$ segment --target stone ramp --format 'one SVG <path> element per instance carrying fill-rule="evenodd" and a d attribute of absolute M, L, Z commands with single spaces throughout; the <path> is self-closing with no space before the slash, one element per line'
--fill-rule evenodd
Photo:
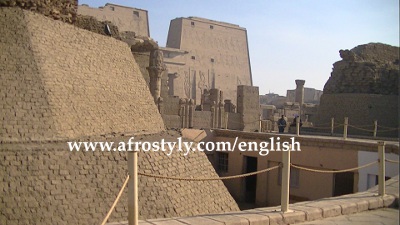
<path fill-rule="evenodd" d="M 128 173 L 127 152 L 102 151 L 98 148 L 94 151 L 69 151 L 66 142 L 38 142 L 40 143 L 0 144 L 0 177 L 5 178 L 0 181 L 0 187 L 3 193 L 0 197 L 0 208 L 5 210 L 0 211 L 0 224 L 41 224 L 45 225 L 68 224 L 100 224 L 113 203 Z M 203 214 L 229 212 L 239 210 L 238 206 L 224 185 L 222 181 L 183 181 L 158 179 L 139 175 L 139 219 L 163 218 L 192 216 Z M 193 152 L 186 156 L 176 150 L 170 157 L 165 152 L 139 152 L 138 166 L 140 172 L 164 176 L 187 177 L 204 177 L 219 178 L 204 152 Z M 176 141 L 180 136 L 178 132 L 165 131 L 159 134 L 139 135 L 134 135 L 135 141 Z M 109 222 L 125 220 L 128 215 L 127 206 L 127 188 L 126 188 L 110 218 Z M 128 142 L 130 136 L 107 137 L 100 137 L 91 139 L 97 141 Z"/>
<path fill-rule="evenodd" d="M 0 177 L 5 178 L 0 180 L 0 224 L 41 224 L 45 225 L 70 224 L 99 224 L 107 213 L 119 191 L 127 174 L 127 163 L 126 152 L 110 151 L 69 151 L 67 141 L 125 142 L 134 135 L 136 141 L 160 141 L 164 138 L 176 142 L 181 135 L 164 130 L 164 124 L 148 88 L 127 44 L 113 38 L 93 33 L 39 14 L 17 8 L 0 8 L 0 73 Z M 239 210 L 237 205 L 221 181 L 203 182 L 163 181 L 154 178 L 140 177 L 140 218 L 144 219 L 165 217 L 186 216 L 208 213 L 216 213 Z M 181 152 L 177 152 L 170 157 L 162 152 L 139 153 L 139 165 L 141 172 L 153 174 L 189 177 L 201 176 L 210 177 L 218 176 L 204 153 L 191 154 L 185 158 Z M 127 217 L 127 194 L 125 193 L 109 221 L 119 221 Z"/>
<path fill-rule="evenodd" d="M 20 141 L 66 139 L 103 134 L 128 132 L 135 133 L 157 133 L 164 130 L 164 124 L 144 79 L 137 65 L 127 44 L 110 37 L 96 34 L 59 21 L 54 20 L 39 14 L 17 8 L 0 8 L 1 39 L 0 44 L 1 53 L 0 58 L 0 113 L 4 118 L 0 124 L 0 141 Z"/>
<path fill-rule="evenodd" d="M 315 201 L 311 201 L 296 203 L 289 206 L 291 212 L 283 213 L 280 212 L 280 207 L 275 207 L 259 208 L 237 212 L 218 214 L 211 214 L 192 217 L 186 217 L 162 219 L 154 219 L 142 221 L 138 224 L 145 225 L 178 225 L 182 224 L 203 225 L 230 225 L 287 224 L 294 224 L 309 221 L 313 221 L 322 222 L 314 224 L 322 224 L 324 218 L 355 214 L 361 212 L 368 213 L 368 210 L 373 210 L 390 207 L 399 207 L 399 175 L 386 182 L 386 194 L 383 198 L 377 194 L 377 186 L 365 192 L 361 192 L 353 194 L 327 198 Z M 110 223 L 107 225 L 127 225 L 127 222 L 118 222 L 116 223 Z"/>

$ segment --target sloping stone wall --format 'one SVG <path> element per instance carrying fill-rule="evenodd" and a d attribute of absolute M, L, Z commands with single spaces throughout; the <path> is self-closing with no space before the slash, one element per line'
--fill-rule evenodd
<path fill-rule="evenodd" d="M 103 152 L 98 149 L 94 152 L 70 151 L 66 140 L 105 141 L 127 141 L 127 137 L 134 134 L 137 141 L 161 141 L 161 137 L 175 142 L 179 135 L 164 131 L 164 123 L 153 102 L 148 88 L 127 44 L 112 38 L 90 32 L 65 23 L 47 18 L 41 15 L 17 8 L 0 8 L 0 51 L 0 70 L 1 74 L 0 87 L 0 178 L 0 224 L 42 224 L 46 225 L 65 224 L 99 224 L 107 213 L 127 175 L 127 165 L 126 152 Z M 182 216 L 238 210 L 238 207 L 221 181 L 201 182 L 174 181 L 140 177 L 140 219 L 152 218 Z M 141 172 L 169 176 L 194 177 L 218 177 L 204 153 L 192 153 L 185 157 L 181 152 L 176 152 L 169 157 L 163 152 L 140 152 L 139 157 L 139 168 Z M 125 193 L 109 221 L 118 221 L 125 220 L 127 216 L 127 194 Z M 135 136 L 144 133 L 159 133 L 150 135 Z M 124 134 L 119 136 L 114 133 Z"/>
<path fill-rule="evenodd" d="M 0 224 L 4 225 L 25 224 L 41 224 L 45 225 L 68 224 L 100 224 L 114 201 L 127 175 L 127 152 L 102 152 L 99 148 L 94 152 L 69 152 L 66 142 L 51 143 L 0 144 L 0 192 Z M 237 205 L 221 181 L 184 181 L 164 180 L 139 176 L 139 219 L 163 218 L 235 211 L 239 210 Z M 139 152 L 139 172 L 167 176 L 190 177 L 219 177 L 203 152 L 193 152 L 186 156 L 181 152 L 175 152 L 169 157 L 163 152 Z M 109 222 L 127 220 L 127 187 L 110 218 Z M 161 137 L 171 141 L 176 141 L 177 136 L 165 132 L 155 137 L 135 137 L 135 140 L 160 141 Z M 108 141 L 128 141 L 124 138 L 108 139 Z M 95 141 L 107 141 L 104 137 Z"/>
<path fill-rule="evenodd" d="M 148 88 L 127 44 L 118 40 L 93 33 L 62 22 L 53 20 L 34 13 L 17 8 L 0 8 L 0 24 L 2 28 L 0 32 L 0 46 L 2 54 L 0 62 L 2 73 L 0 85 L 0 110 L 1 114 L 0 135 L 1 139 L 6 141 L 29 140 L 40 140 L 81 137 L 115 132 L 152 133 L 159 132 L 164 129 L 164 124 L 153 101 Z"/>

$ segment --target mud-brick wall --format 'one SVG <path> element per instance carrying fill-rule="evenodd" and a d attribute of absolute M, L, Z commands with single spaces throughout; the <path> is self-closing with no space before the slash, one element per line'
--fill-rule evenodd
<path fill-rule="evenodd" d="M 333 70 L 329 79 L 325 85 L 323 90 L 324 94 L 355 93 L 391 95 L 398 95 L 399 91 L 399 47 L 378 43 L 368 43 L 370 44 L 360 45 L 350 50 L 339 50 L 342 60 L 333 64 Z"/>
<path fill-rule="evenodd" d="M 127 175 L 127 152 L 102 152 L 98 149 L 94 152 L 70 152 L 65 142 L 61 143 L 31 144 L 0 144 L 0 151 L 0 215 L 0 225 L 29 224 L 54 225 L 61 224 L 100 224 L 113 203 Z M 174 217 L 233 211 L 239 210 L 237 205 L 221 181 L 183 181 L 163 180 L 139 176 L 139 219 Z M 195 177 L 219 177 L 203 152 L 191 153 L 187 156 L 175 151 L 169 158 L 164 152 L 140 152 L 139 157 L 139 172 L 168 176 Z M 127 189 L 126 189 L 111 216 L 109 222 L 127 220 Z"/>
<path fill-rule="evenodd" d="M 39 13 L 54 19 L 63 21 L 69 23 L 75 23 L 78 7 L 78 0 L 2 0 L 0 3 L 0 7 L 17 7 Z"/>
<path fill-rule="evenodd" d="M 360 94 L 346 94 L 323 94 L 321 97 L 321 104 L 318 109 L 318 114 L 315 121 L 316 125 L 329 123 L 333 117 L 336 125 L 344 123 L 344 118 L 348 116 L 349 124 L 358 128 L 350 127 L 348 129 L 348 135 L 361 135 L 373 136 L 374 126 L 374 121 L 377 120 L 378 126 L 377 135 L 378 137 L 387 136 L 398 137 L 399 132 L 396 128 L 400 127 L 398 118 L 399 114 L 398 101 L 400 96 L 394 95 Z M 339 133 L 343 132 L 343 127 L 339 127 L 334 133 Z"/>
<path fill-rule="evenodd" d="M 127 44 L 112 38 L 90 32 L 65 23 L 48 18 L 38 14 L 17 8 L 0 7 L 0 47 L 1 51 L 0 58 L 1 79 L 0 84 L 0 139 L 7 141 L 32 140 L 42 140 L 88 136 L 114 132 L 155 133 L 164 129 L 164 124 L 153 101 L 149 90 Z"/>

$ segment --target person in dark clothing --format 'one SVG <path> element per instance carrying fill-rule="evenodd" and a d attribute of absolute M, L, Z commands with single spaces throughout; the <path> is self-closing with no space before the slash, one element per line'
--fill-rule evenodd
<path fill-rule="evenodd" d="M 301 128 L 302 126 L 302 120 L 301 119 L 297 114 L 294 119 L 293 118 L 293 122 L 289 125 L 292 127 L 296 127 L 296 119 L 298 118 L 301 120 L 299 122 L 301 123 L 299 124 Z"/>
<path fill-rule="evenodd" d="M 282 116 L 278 121 L 278 125 L 279 133 L 284 133 L 284 128 L 285 130 L 286 124 L 287 124 L 285 119 L 283 114 Z"/>

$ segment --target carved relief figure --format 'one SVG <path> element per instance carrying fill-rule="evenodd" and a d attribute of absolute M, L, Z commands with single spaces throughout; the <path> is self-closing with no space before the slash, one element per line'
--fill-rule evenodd
<path fill-rule="evenodd" d="M 203 89 L 207 89 L 209 88 L 207 84 L 206 83 L 206 79 L 204 73 L 205 72 L 199 71 L 199 81 L 197 87 L 198 88 L 200 89 L 200 93 L 203 93 Z"/>
<path fill-rule="evenodd" d="M 185 76 L 184 77 L 184 90 L 186 97 L 186 98 L 190 98 L 190 73 L 189 75 L 188 71 L 184 71 Z"/>

